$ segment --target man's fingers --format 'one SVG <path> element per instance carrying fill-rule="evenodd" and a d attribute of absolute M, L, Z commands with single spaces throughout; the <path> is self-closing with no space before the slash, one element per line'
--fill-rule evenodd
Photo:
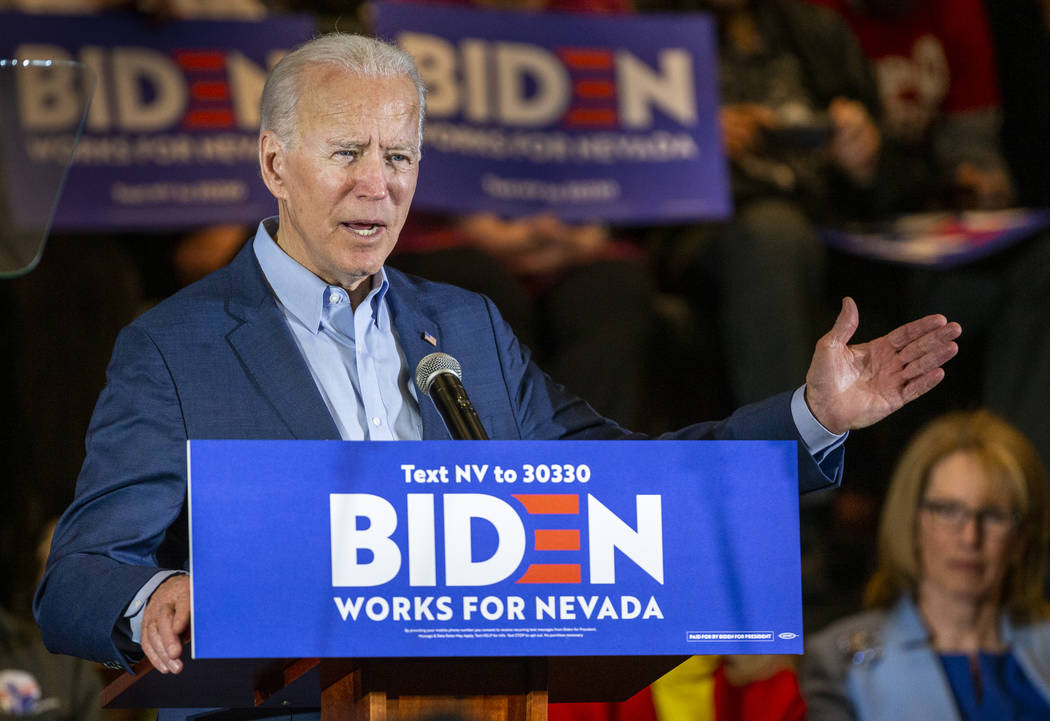
<path fill-rule="evenodd" d="M 156 628 L 159 634 L 161 644 L 164 651 L 170 659 L 174 659 L 178 657 L 181 652 L 181 644 L 179 640 L 173 624 L 175 613 L 175 607 L 164 607 L 163 611 L 156 620 Z"/>
<path fill-rule="evenodd" d="M 182 669 L 180 658 L 182 646 L 179 636 L 189 625 L 189 585 L 188 576 L 176 575 L 165 580 L 157 589 L 147 604 L 143 617 L 141 646 L 155 668 L 164 673 L 179 673 Z"/>
<path fill-rule="evenodd" d="M 167 673 L 172 670 L 171 665 L 172 658 L 163 635 L 159 629 L 156 620 L 152 619 L 143 624 L 142 635 L 142 647 L 147 657 L 155 668 L 162 673 Z"/>
<path fill-rule="evenodd" d="M 174 636 L 177 640 L 188 627 L 190 614 L 188 606 L 180 606 L 176 605 L 172 620 L 172 630 Z"/>
<path fill-rule="evenodd" d="M 902 396 L 904 403 L 910 402 L 924 394 L 933 388 L 941 382 L 945 376 L 945 372 L 943 368 L 938 367 L 912 380 L 906 384 L 902 390 Z"/>
<path fill-rule="evenodd" d="M 921 356 L 911 362 L 906 364 L 902 371 L 902 379 L 907 381 L 930 372 L 941 367 L 958 353 L 958 346 L 953 341 L 947 344 Z"/>
<path fill-rule="evenodd" d="M 945 349 L 955 348 L 954 340 L 961 335 L 961 326 L 953 322 L 940 327 L 935 326 L 932 330 L 915 338 L 902 347 L 894 344 L 898 351 L 898 357 L 902 363 L 907 364 L 927 354 L 941 355 Z M 945 360 L 953 356 L 954 350 Z M 931 316 L 927 318 L 937 319 L 937 316 Z M 897 330 L 905 330 L 905 326 Z M 895 341 L 891 339 L 891 345 Z"/>
<path fill-rule="evenodd" d="M 158 645 L 159 637 L 153 638 L 156 634 L 155 629 L 151 623 L 148 627 L 144 622 L 142 630 L 141 641 L 142 650 L 153 666 L 163 673 L 166 672 L 167 664 L 167 660 L 159 649 L 163 647 Z"/>
<path fill-rule="evenodd" d="M 933 314 L 910 322 L 891 331 L 886 337 L 894 348 L 900 351 L 914 341 L 926 335 L 939 329 L 945 329 L 944 336 L 946 340 L 951 340 L 961 334 L 961 328 L 958 323 L 949 323 L 943 315 Z"/>
<path fill-rule="evenodd" d="M 181 669 L 179 658 L 181 654 L 181 644 L 172 626 L 174 611 L 171 606 L 164 606 L 161 610 L 144 622 L 143 627 L 143 649 L 153 665 L 162 673 L 178 673 Z"/>

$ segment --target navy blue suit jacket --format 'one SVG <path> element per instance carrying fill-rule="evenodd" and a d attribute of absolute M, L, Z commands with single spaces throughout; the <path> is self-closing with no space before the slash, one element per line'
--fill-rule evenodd
<path fill-rule="evenodd" d="M 119 335 L 88 433 L 86 459 L 77 482 L 76 497 L 57 527 L 46 574 L 36 595 L 34 611 L 50 650 L 126 667 L 130 643 L 115 629 L 130 600 L 158 569 L 185 569 L 188 551 L 186 527 L 186 440 L 191 439 L 339 439 L 338 432 L 281 312 L 277 306 L 249 243 L 231 264 L 166 300 L 124 329 Z M 567 392 L 540 371 L 487 298 L 447 285 L 433 283 L 388 269 L 391 316 L 410 368 L 437 349 L 454 356 L 462 364 L 464 384 L 486 428 L 493 439 L 618 439 L 636 437 Z M 681 439 L 798 439 L 787 394 L 741 409 L 725 421 L 693 425 L 665 437 Z M 829 486 L 841 472 L 841 448 L 822 463 L 826 473 L 804 452 L 800 464 L 800 490 Z M 446 439 L 450 437 L 432 402 L 420 403 L 424 439 Z M 437 339 L 437 348 L 424 339 L 424 333 Z"/>

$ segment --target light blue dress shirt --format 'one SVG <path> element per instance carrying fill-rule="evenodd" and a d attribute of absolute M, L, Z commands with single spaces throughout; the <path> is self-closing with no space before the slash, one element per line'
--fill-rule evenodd
<path fill-rule="evenodd" d="M 275 218 L 260 223 L 254 242 L 256 256 L 317 386 L 344 440 L 418 440 L 422 438 L 422 427 L 415 387 L 409 374 L 408 363 L 392 325 L 386 296 L 389 286 L 383 268 L 372 280 L 371 290 L 355 310 L 351 308 L 347 291 L 340 287 L 328 285 L 285 253 L 272 238 L 271 232 L 276 229 Z"/>

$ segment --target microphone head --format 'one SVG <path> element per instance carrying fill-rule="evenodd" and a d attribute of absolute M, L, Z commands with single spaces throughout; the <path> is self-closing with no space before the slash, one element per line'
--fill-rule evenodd
<path fill-rule="evenodd" d="M 453 357 L 445 353 L 435 352 L 424 357 L 417 366 L 415 381 L 418 389 L 425 395 L 429 395 L 430 388 L 434 380 L 439 374 L 448 373 L 455 375 L 457 379 L 462 379 L 462 369 L 460 363 Z"/>

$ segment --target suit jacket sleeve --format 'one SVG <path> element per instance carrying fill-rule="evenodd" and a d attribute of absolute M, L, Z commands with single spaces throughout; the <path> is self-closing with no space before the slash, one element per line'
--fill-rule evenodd
<path fill-rule="evenodd" d="M 104 662 L 120 661 L 127 667 L 127 654 L 135 650 L 115 628 L 126 607 L 139 588 L 161 567 L 183 568 L 185 553 L 185 491 L 186 435 L 175 387 L 157 348 L 143 330 L 131 325 L 120 333 L 107 374 L 107 383 L 96 406 L 87 435 L 87 457 L 77 482 L 75 499 L 56 528 L 46 572 L 35 599 L 34 610 L 49 650 Z"/>
<path fill-rule="evenodd" d="M 496 438 L 551 439 L 644 439 L 645 435 L 631 432 L 598 414 L 586 403 L 555 383 L 532 362 L 527 349 L 521 346 L 492 303 L 485 299 L 492 335 L 496 344 L 496 358 L 483 360 L 468 371 L 464 365 L 464 378 L 469 379 L 475 373 L 485 378 L 485 373 L 492 368 L 500 369 L 501 376 L 478 388 L 484 395 L 497 385 L 509 398 L 510 411 L 507 415 L 517 419 L 518 429 L 507 429 L 499 425 L 499 418 L 492 418 L 500 432 L 491 435 Z M 670 440 L 793 440 L 802 443 L 790 409 L 792 392 L 788 391 L 768 399 L 742 407 L 722 421 L 698 423 L 658 437 Z M 803 447 L 799 454 L 799 492 L 825 488 L 840 482 L 843 469 L 843 447 L 839 446 L 818 463 Z M 489 401 L 478 402 L 473 387 L 467 389 L 483 415 Z M 491 401 L 498 408 L 501 401 L 497 396 Z M 478 344 L 474 339 L 472 347 L 475 356 Z"/>

